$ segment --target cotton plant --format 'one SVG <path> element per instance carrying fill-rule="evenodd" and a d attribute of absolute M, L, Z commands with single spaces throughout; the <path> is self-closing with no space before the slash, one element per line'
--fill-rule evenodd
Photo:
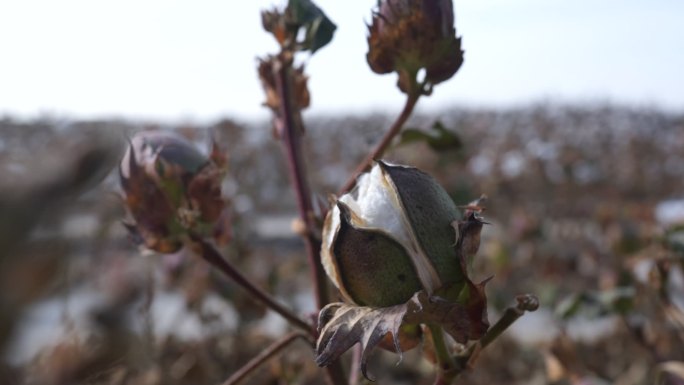
<path fill-rule="evenodd" d="M 282 143 L 292 185 L 298 203 L 300 232 L 304 242 L 319 316 L 311 320 L 294 313 L 244 276 L 216 249 L 216 243 L 223 240 L 229 208 L 221 194 L 221 181 L 226 172 L 225 160 L 215 146 L 208 156 L 182 137 L 173 134 L 142 131 L 131 139 L 128 151 L 121 162 L 120 176 L 129 217 L 127 228 L 142 246 L 161 253 L 173 253 L 186 246 L 251 294 L 257 300 L 288 320 L 295 330 L 269 346 L 224 383 L 239 384 L 265 362 L 299 338 L 310 342 L 315 359 L 331 384 L 354 384 L 359 380 L 356 372 L 346 373 L 340 357 L 357 343 L 361 348 L 358 366 L 365 377 L 371 378 L 367 363 L 370 353 L 378 346 L 400 354 L 423 343 L 435 359 L 435 384 L 452 384 L 461 372 L 473 366 L 477 354 L 526 311 L 534 311 L 539 303 L 533 295 L 517 296 L 517 305 L 506 310 L 501 319 L 491 326 L 487 314 L 486 280 L 473 281 L 469 267 L 479 248 L 481 231 L 487 224 L 483 217 L 484 196 L 460 208 L 432 176 L 416 168 L 383 160 L 384 153 L 395 140 L 420 98 L 432 94 L 435 86 L 452 78 L 463 64 L 461 38 L 456 35 L 453 6 L 451 0 L 379 0 L 368 28 L 368 66 L 378 74 L 396 73 L 398 89 L 406 95 L 405 106 L 382 139 L 359 164 L 327 208 L 314 207 L 300 144 L 305 131 L 301 111 L 309 106 L 310 99 L 304 65 L 295 65 L 297 55 L 316 53 L 331 41 L 337 26 L 311 0 L 290 0 L 285 8 L 266 11 L 262 14 L 263 28 L 278 41 L 280 52 L 259 59 L 258 72 L 266 97 L 265 106 L 273 112 L 273 135 Z"/>

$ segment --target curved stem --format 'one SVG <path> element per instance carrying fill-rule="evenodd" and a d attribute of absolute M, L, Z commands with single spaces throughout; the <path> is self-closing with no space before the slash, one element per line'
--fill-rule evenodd
<path fill-rule="evenodd" d="M 267 293 L 254 285 L 233 266 L 209 243 L 197 235 L 191 234 L 190 236 L 193 242 L 193 246 L 198 247 L 198 253 L 204 260 L 227 276 L 237 284 L 244 288 L 251 295 L 257 300 L 272 310 L 284 317 L 291 325 L 300 329 L 310 335 L 314 335 L 315 331 L 311 325 L 292 313 L 290 309 L 286 308 Z"/>
<path fill-rule="evenodd" d="M 433 325 L 428 325 L 430 330 L 438 364 L 437 376 L 433 385 L 450 385 L 459 373 L 455 363 L 449 352 L 445 342 L 443 331 L 441 327 Z"/>
<path fill-rule="evenodd" d="M 290 344 L 299 338 L 307 339 L 307 336 L 301 332 L 292 332 L 282 338 L 266 348 L 241 368 L 230 376 L 222 385 L 236 385 L 240 383 L 244 380 L 262 365 L 279 353 Z"/>
<path fill-rule="evenodd" d="M 338 195 L 341 195 L 352 189 L 355 186 L 358 176 L 369 169 L 373 160 L 381 157 L 396 135 L 400 132 L 402 127 L 411 115 L 416 104 L 421 94 L 420 92 L 414 92 L 408 95 L 402 111 L 390 128 L 373 150 L 357 167 L 350 179 L 345 184 L 340 191 Z"/>

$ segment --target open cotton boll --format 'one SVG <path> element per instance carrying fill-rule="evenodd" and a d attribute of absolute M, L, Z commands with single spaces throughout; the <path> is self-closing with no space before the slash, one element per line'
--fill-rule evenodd
<path fill-rule="evenodd" d="M 378 161 L 369 172 L 360 177 L 354 190 L 342 196 L 330 210 L 324 224 L 321 256 L 326 272 L 345 298 L 355 303 L 382 306 L 390 306 L 405 302 L 420 289 L 430 294 L 445 284 L 460 284 L 464 278 L 460 256 L 454 247 L 455 234 L 453 226 L 461 215 L 446 191 L 429 175 L 413 167 L 394 165 Z"/>
<path fill-rule="evenodd" d="M 378 232 L 400 244 L 406 254 L 414 249 L 409 233 L 408 225 L 403 217 L 402 210 L 388 177 L 376 163 L 371 171 L 359 177 L 356 187 L 350 192 L 339 198 L 339 202 L 345 205 L 351 215 L 350 223 L 361 231 L 365 230 Z M 340 229 L 342 225 L 342 213 L 338 205 L 334 205 L 329 212 L 324 225 L 322 248 L 321 252 L 323 268 L 344 297 L 355 303 L 354 297 L 345 287 L 341 274 L 338 257 L 335 250 Z M 385 263 L 382 255 L 369 253 L 370 245 L 359 245 L 363 250 L 359 250 L 359 254 L 355 254 L 355 258 L 360 258 L 359 263 L 366 266 Z M 386 266 L 400 264 L 406 262 L 392 259 Z"/>

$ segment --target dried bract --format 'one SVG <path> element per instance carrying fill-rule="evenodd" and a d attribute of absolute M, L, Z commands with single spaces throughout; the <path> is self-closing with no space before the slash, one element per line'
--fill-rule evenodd
<path fill-rule="evenodd" d="M 197 150 L 195 146 L 185 139 L 173 133 L 158 131 L 142 131 L 134 136 L 120 166 L 120 178 L 126 205 L 135 223 L 126 225 L 134 236 L 149 249 L 165 253 L 175 252 L 182 247 L 184 235 L 189 231 L 201 234 L 208 234 L 212 232 L 213 225 L 221 218 L 225 203 L 221 195 L 220 185 L 223 175 L 222 170 Z"/>
<path fill-rule="evenodd" d="M 399 76 L 398 86 L 405 93 L 421 92 L 429 94 L 431 86 L 449 79 L 458 71 L 463 62 L 463 52 L 461 48 L 461 39 L 456 37 L 452 0 L 381 0 L 369 28 L 367 61 L 374 72 L 381 74 L 397 72 Z M 418 89 L 417 73 L 421 68 L 425 70 L 425 82 L 426 88 Z"/>

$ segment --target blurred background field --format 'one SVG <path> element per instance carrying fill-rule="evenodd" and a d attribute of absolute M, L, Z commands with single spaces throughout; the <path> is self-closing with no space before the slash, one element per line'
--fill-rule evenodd
<path fill-rule="evenodd" d="M 232 240 L 222 252 L 249 277 L 301 314 L 311 315 L 314 309 L 302 243 L 292 229 L 296 209 L 279 146 L 273 139 L 269 122 L 223 120 L 205 124 L 175 124 L 119 120 L 79 121 L 48 116 L 32 119 L 0 117 L 0 351 L 0 384 L 218 384 L 289 328 L 283 320 L 254 303 L 242 291 L 187 252 L 163 256 L 138 250 L 125 235 L 116 166 L 130 135 L 140 129 L 176 130 L 206 150 L 211 136 L 228 152 L 229 172 L 223 186 L 233 217 Z M 460 381 L 473 384 L 684 384 L 684 113 L 606 104 L 565 105 L 542 103 L 519 108 L 497 109 L 454 108 L 415 116 L 407 126 L 429 134 L 436 119 L 455 136 L 448 146 L 432 148 L 425 140 L 398 144 L 385 157 L 394 162 L 411 164 L 435 175 L 459 205 L 485 194 L 489 197 L 482 246 L 473 267 L 475 279 L 495 275 L 487 289 L 491 322 L 521 293 L 537 293 L 543 306 L 523 317 L 481 356 L 475 368 Z M 316 198 L 323 202 L 337 190 L 391 122 L 391 115 L 307 115 L 306 158 Z M 323 381 L 313 362 L 313 350 L 301 341 L 250 380 L 255 384 L 317 384 Z M 433 368 L 416 353 L 408 353 L 397 367 L 397 355 L 377 351 L 370 369 L 382 383 L 431 383 Z"/>

